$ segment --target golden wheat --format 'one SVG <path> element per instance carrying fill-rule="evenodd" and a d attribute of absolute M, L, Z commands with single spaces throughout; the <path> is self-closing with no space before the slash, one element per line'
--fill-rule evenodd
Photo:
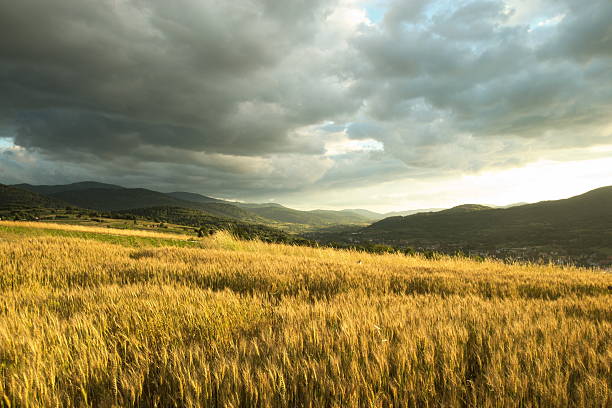
<path fill-rule="evenodd" d="M 131 229 L 126 230 L 116 228 L 96 227 L 79 225 L 63 224 L 59 224 L 44 222 L 10 221 L 0 221 L 0 226 L 40 229 L 83 232 L 88 232 L 114 235 L 143 237 L 169 239 L 177 239 L 181 240 L 194 239 L 193 236 L 183 234 L 179 234 L 141 230 Z"/>
<path fill-rule="evenodd" d="M 275 406 L 331 407 L 475 406 L 482 407 L 522 406 L 567 406 L 606 407 L 612 403 L 612 319 L 611 274 L 591 270 L 531 265 L 509 265 L 494 261 L 476 262 L 461 258 L 426 259 L 417 256 L 381 255 L 240 241 L 222 233 L 200 240 L 201 248 L 134 248 L 75 238 L 14 236 L 6 233 L 0 244 L 0 404 L 13 407 L 150 406 L 202 407 Z M 80 231 L 95 232 L 102 229 L 79 227 Z"/>

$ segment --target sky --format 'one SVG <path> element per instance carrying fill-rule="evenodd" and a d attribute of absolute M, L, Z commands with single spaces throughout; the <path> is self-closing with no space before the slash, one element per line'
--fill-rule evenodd
<path fill-rule="evenodd" d="M 190 191 L 221 198 L 253 202 L 279 202 L 295 208 L 363 208 L 378 211 L 447 207 L 464 203 L 505 204 L 564 198 L 612 183 L 612 4 L 609 0 L 429 0 L 113 0 L 0 0 L 0 183 L 58 184 L 89 180 L 167 191 Z"/>

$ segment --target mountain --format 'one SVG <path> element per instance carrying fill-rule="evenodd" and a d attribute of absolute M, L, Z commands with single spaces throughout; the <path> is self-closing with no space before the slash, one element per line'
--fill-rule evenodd
<path fill-rule="evenodd" d="M 371 221 L 376 221 L 385 218 L 385 215 L 368 210 L 362 209 L 345 209 L 340 211 L 341 212 L 349 213 L 353 213 L 358 215 Z"/>
<path fill-rule="evenodd" d="M 176 207 L 196 209 L 204 212 L 212 216 L 224 218 L 232 218 L 243 221 L 256 222 L 267 222 L 257 215 L 238 207 L 220 202 L 201 203 L 182 200 L 160 192 L 141 188 L 131 189 L 126 188 L 116 189 L 95 188 L 82 190 L 65 191 L 53 194 L 50 196 L 80 207 L 105 211 L 114 211 L 150 207 Z"/>
<path fill-rule="evenodd" d="M 425 213 L 402 217 L 391 217 L 377 222 L 359 232 L 361 238 L 405 243 L 422 244 L 431 243 L 500 246 L 536 246 L 541 245 L 571 247 L 601 247 L 612 248 L 612 186 L 597 189 L 578 196 L 562 200 L 550 201 L 511 207 L 504 209 L 494 209 L 478 205 L 468 205 L 434 213 Z"/>
<path fill-rule="evenodd" d="M 232 204 L 242 208 L 250 209 L 251 208 L 275 207 L 280 208 L 288 208 L 281 205 L 282 204 L 272 203 L 249 203 L 237 202 L 233 202 Z"/>
<path fill-rule="evenodd" d="M 182 207 L 195 208 L 221 218 L 230 218 L 243 221 L 268 224 L 270 220 L 263 218 L 252 212 L 228 203 L 221 202 L 201 203 L 196 206 L 191 205 L 191 202 L 186 202 L 187 204 Z"/>
<path fill-rule="evenodd" d="M 446 209 L 444 208 L 429 208 L 427 209 L 418 209 L 412 210 L 398 211 L 385 213 L 383 218 L 392 217 L 402 216 L 406 216 L 421 213 L 425 213 L 436 212 L 441 211 Z"/>
<path fill-rule="evenodd" d="M 357 224 L 362 225 L 382 218 L 379 214 L 375 217 L 359 214 L 354 211 L 331 211 L 325 210 L 303 211 L 291 209 L 276 203 L 241 203 L 222 200 L 191 192 L 180 192 L 162 193 L 157 191 L 141 188 L 127 188 L 116 185 L 88 181 L 63 185 L 38 185 L 20 184 L 21 188 L 47 196 L 75 206 L 103 211 L 116 211 L 152 207 L 162 207 L 187 208 L 201 211 L 211 216 L 248 222 L 266 224 L 299 224 L 299 226 L 320 227 L 343 224 Z"/>
<path fill-rule="evenodd" d="M 60 208 L 68 206 L 69 204 L 58 199 L 48 197 L 28 190 L 0 184 L 0 210 L 16 210 L 30 208 Z"/>
<path fill-rule="evenodd" d="M 289 223 L 316 226 L 322 226 L 338 224 L 363 224 L 368 223 L 369 219 L 354 213 L 339 211 L 323 210 L 301 211 L 277 205 L 271 205 L 273 206 L 249 207 L 249 211 L 254 213 L 264 218 L 275 221 L 279 223 Z"/>
<path fill-rule="evenodd" d="M 328 210 L 312 210 L 310 211 L 305 211 L 308 213 L 321 218 L 325 223 L 334 224 L 346 224 L 369 223 L 371 220 L 368 218 L 356 213 L 340 211 Z"/>
<path fill-rule="evenodd" d="M 224 230 L 231 232 L 235 236 L 245 239 L 250 239 L 257 238 L 264 241 L 271 242 L 296 243 L 307 243 L 301 238 L 290 235 L 283 231 L 261 224 L 248 223 L 232 219 L 214 217 L 207 213 L 196 209 L 177 207 L 160 206 L 117 211 L 112 214 L 119 218 L 128 218 L 135 217 L 162 222 L 190 226 L 198 228 L 202 228 L 207 232 L 211 231 Z"/>
<path fill-rule="evenodd" d="M 439 214 L 448 214 L 467 213 L 475 211 L 489 210 L 494 208 L 488 206 L 477 204 L 462 204 L 464 205 L 459 205 L 446 210 L 436 211 Z"/>
<path fill-rule="evenodd" d="M 507 208 L 527 204 L 525 203 L 518 203 L 505 206 L 484 205 L 476 204 L 466 204 L 451 208 L 452 209 L 438 208 L 433 208 L 399 211 L 389 212 L 382 214 L 363 209 L 346 209 L 341 211 L 346 212 L 353 212 L 372 221 L 377 221 L 385 218 L 392 217 L 414 215 L 414 214 L 446 211 L 461 212 L 461 211 L 465 212 L 473 210 L 489 209 L 494 208 Z"/>
<path fill-rule="evenodd" d="M 530 204 L 526 202 L 516 202 L 518 203 L 514 203 L 510 204 L 501 206 L 497 205 L 493 205 L 487 204 L 488 207 L 495 208 L 501 208 L 503 209 L 508 208 L 525 205 Z"/>
<path fill-rule="evenodd" d="M 420 213 L 437 212 L 447 210 L 443 208 L 428 208 L 426 209 L 421 209 L 398 211 L 383 213 L 383 214 L 363 209 L 350 209 L 340 210 L 343 212 L 351 212 L 359 215 L 371 221 L 378 221 L 389 217 L 406 216 Z M 462 205 L 457 207 L 463 207 Z"/>
<path fill-rule="evenodd" d="M 91 188 L 93 189 L 71 190 L 66 190 L 51 194 L 51 196 L 70 203 L 79 207 L 107 211 L 146 207 L 151 206 L 185 206 L 183 201 L 171 197 L 159 192 L 140 188 L 132 189 L 123 189 Z"/>
<path fill-rule="evenodd" d="M 69 191 L 78 191 L 92 189 L 124 189 L 124 187 L 116 185 L 89 181 L 83 181 L 85 182 L 80 182 L 62 185 L 42 185 L 18 184 L 11 186 L 14 187 L 19 188 L 45 195 L 49 195 Z"/>
<path fill-rule="evenodd" d="M 200 203 L 220 203 L 235 204 L 224 200 L 217 199 L 199 194 L 195 193 L 185 192 L 173 192 L 169 193 L 164 193 L 167 195 L 175 198 L 180 200 L 193 202 Z"/>

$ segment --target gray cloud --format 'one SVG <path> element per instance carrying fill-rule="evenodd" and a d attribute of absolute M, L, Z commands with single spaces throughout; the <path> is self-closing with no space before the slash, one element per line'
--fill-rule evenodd
<path fill-rule="evenodd" d="M 565 0 L 567 7 L 565 17 L 556 29 L 557 35 L 541 52 L 543 56 L 564 59 L 568 57 L 572 57 L 583 63 L 598 57 L 612 57 L 612 22 L 612 4 L 608 1 L 598 1 L 586 2 L 575 0 Z"/>
<path fill-rule="evenodd" d="M 366 114 L 386 130 L 377 133 L 388 149 L 410 165 L 454 166 L 460 169 L 472 170 L 498 163 L 505 163 L 523 160 L 480 160 L 483 153 L 476 145 L 492 148 L 501 142 L 508 144 L 521 143 L 520 138 L 537 139 L 527 143 L 542 154 L 551 140 L 556 148 L 584 146 L 610 141 L 610 134 L 600 129 L 610 124 L 612 108 L 612 84 L 603 77 L 611 73 L 609 12 L 612 7 L 608 1 L 591 2 L 583 9 L 576 1 L 557 4 L 556 15 L 540 17 L 540 21 L 565 16 L 555 27 L 539 27 L 537 22 L 508 23 L 514 11 L 498 1 L 461 2 L 453 9 L 440 9 L 419 3 L 419 14 L 411 13 L 405 17 L 405 3 L 393 3 L 383 27 L 367 27 L 353 41 L 368 69 L 362 79 L 376 85 L 365 86 L 368 109 Z M 457 151 L 461 145 L 467 146 L 463 155 L 445 157 L 444 150 Z"/>
<path fill-rule="evenodd" d="M 303 52 L 302 43 L 310 45 L 327 10 L 321 2 L 302 2 L 276 6 L 270 2 L 219 3 L 190 0 L 178 7 L 163 1 L 118 2 L 115 10 L 112 2 L 85 2 L 73 0 L 47 2 L 24 0 L 2 10 L 0 21 L 2 27 L 0 85 L 5 101 L 3 110 L 13 110 L 21 130 L 16 141 L 22 146 L 49 149 L 54 143 L 63 150 L 68 139 L 78 142 L 70 148 L 100 149 L 99 131 L 107 135 L 106 148 L 126 151 L 126 133 L 133 140 L 160 146 L 176 146 L 201 150 L 248 155 L 302 150 L 303 143 L 294 144 L 287 135 L 292 129 L 351 110 L 354 103 L 343 95 L 343 87 L 334 82 L 335 74 L 324 71 L 317 61 L 301 61 L 306 68 L 320 69 L 316 80 L 309 80 L 305 72 L 297 75 L 287 65 L 293 52 Z M 92 137 L 83 137 L 87 123 L 92 123 Z M 28 125 L 32 118 L 36 119 L 37 127 Z"/>
<path fill-rule="evenodd" d="M 286 1 L 250 0 L 226 2 L 188 0 L 172 3 L 162 0 L 54 1 L 24 0 L 0 5 L 0 137 L 10 137 L 19 148 L 0 148 L 0 181 L 59 182 L 89 178 L 169 189 L 173 186 L 228 197 L 254 197 L 371 184 L 402 177 L 434 177 L 516 166 L 568 149 L 611 142 L 612 84 L 612 4 L 608 1 L 542 0 L 531 8 L 512 0 L 436 1 L 388 1 L 385 17 L 376 24 L 349 18 L 363 4 L 354 0 Z M 347 140 L 377 140 L 385 146 L 383 152 L 355 151 L 331 155 L 326 146 L 340 135 Z"/>

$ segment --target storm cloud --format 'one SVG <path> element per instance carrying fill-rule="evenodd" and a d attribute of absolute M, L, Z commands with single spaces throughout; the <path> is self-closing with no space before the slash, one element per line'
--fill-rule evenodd
<path fill-rule="evenodd" d="M 539 159 L 562 156 L 568 150 L 612 143 L 612 6 L 609 1 L 547 0 L 399 1 L 375 2 L 385 13 L 378 21 L 368 14 L 368 0 L 275 1 L 155 0 L 22 0 L 0 4 L 0 142 L 0 182 L 55 183 L 86 178 L 172 190 L 185 189 L 225 197 L 252 199 L 379 183 L 399 178 L 424 178 L 519 166 Z"/>

